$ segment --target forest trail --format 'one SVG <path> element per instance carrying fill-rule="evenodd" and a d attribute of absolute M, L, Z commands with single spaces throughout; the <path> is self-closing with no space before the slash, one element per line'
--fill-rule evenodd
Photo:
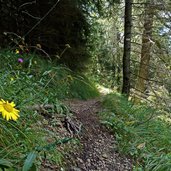
<path fill-rule="evenodd" d="M 111 134 L 109 132 L 100 122 L 100 120 L 97 114 L 101 109 L 101 103 L 98 99 L 95 99 L 91 100 L 84 101 L 76 100 L 71 100 L 67 102 L 67 104 L 78 120 L 78 121 L 82 123 L 82 127 L 80 135 L 80 142 L 81 146 L 80 150 L 72 151 L 68 157 L 67 162 L 67 171 L 131 171 L 132 169 L 132 163 L 131 159 L 119 154 L 116 149 L 116 144 L 114 136 Z"/>

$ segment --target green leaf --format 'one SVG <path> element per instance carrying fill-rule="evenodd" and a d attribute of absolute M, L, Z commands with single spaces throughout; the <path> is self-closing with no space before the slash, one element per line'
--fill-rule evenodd
<path fill-rule="evenodd" d="M 34 151 L 32 152 L 30 152 L 27 157 L 24 163 L 24 165 L 22 171 L 29 171 L 33 164 L 36 157 L 37 157 L 37 153 Z"/>
<path fill-rule="evenodd" d="M 5 159 L 0 159 L 0 168 L 8 168 L 12 167 L 12 163 Z"/>
<path fill-rule="evenodd" d="M 68 142 L 72 140 L 72 138 L 65 138 L 63 139 L 57 140 L 54 142 L 47 145 L 43 147 L 43 149 L 49 151 L 56 147 L 56 145 L 63 144 Z"/>
<path fill-rule="evenodd" d="M 38 171 L 36 166 L 33 162 L 32 168 L 31 166 L 30 171 Z"/>
<path fill-rule="evenodd" d="M 49 151 L 56 147 L 58 145 L 66 143 L 72 140 L 72 138 L 62 138 L 64 139 L 56 140 L 55 142 L 47 144 L 47 145 L 40 147 L 40 146 L 35 148 L 36 151 L 39 152 L 45 150 L 45 151 Z"/>

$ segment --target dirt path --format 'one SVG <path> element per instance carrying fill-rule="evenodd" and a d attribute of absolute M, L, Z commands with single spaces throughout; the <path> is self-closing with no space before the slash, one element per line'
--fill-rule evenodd
<path fill-rule="evenodd" d="M 114 137 L 101 125 L 97 114 L 101 109 L 101 105 L 100 101 L 96 100 L 81 101 L 77 100 L 73 100 L 66 103 L 70 106 L 72 112 L 74 113 L 77 118 L 83 125 L 80 136 L 80 142 L 82 147 L 80 150 L 74 151 L 68 157 L 67 171 L 131 171 L 132 169 L 132 163 L 130 159 L 123 156 L 119 154 L 116 150 L 116 143 Z"/>

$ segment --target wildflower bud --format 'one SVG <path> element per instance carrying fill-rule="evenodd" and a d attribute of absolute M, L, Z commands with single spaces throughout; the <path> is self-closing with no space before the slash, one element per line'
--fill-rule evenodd
<path fill-rule="evenodd" d="M 22 58 L 18 58 L 18 62 L 21 63 L 25 62 L 24 61 Z"/>

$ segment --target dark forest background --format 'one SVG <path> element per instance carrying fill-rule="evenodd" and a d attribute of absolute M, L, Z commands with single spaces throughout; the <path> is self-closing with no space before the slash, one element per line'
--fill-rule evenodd
<path fill-rule="evenodd" d="M 52 0 L 48 1 L 36 0 L 37 1 L 20 0 L 16 1 L 12 0 L 2 0 L 0 6 L 1 13 L 0 18 L 0 43 L 1 49 L 10 46 L 14 48 L 19 45 L 27 46 L 30 51 L 35 51 L 34 47 L 38 44 L 46 53 L 50 55 L 53 60 L 57 60 L 59 63 L 63 63 L 68 66 L 73 70 L 82 69 L 85 67 L 84 64 L 90 57 L 86 47 L 89 34 L 90 34 L 90 26 L 87 20 L 88 12 L 93 9 L 87 7 L 88 3 L 92 3 L 87 1 L 73 0 L 62 0 L 58 1 Z M 101 5 L 94 1 L 95 6 Z"/>

